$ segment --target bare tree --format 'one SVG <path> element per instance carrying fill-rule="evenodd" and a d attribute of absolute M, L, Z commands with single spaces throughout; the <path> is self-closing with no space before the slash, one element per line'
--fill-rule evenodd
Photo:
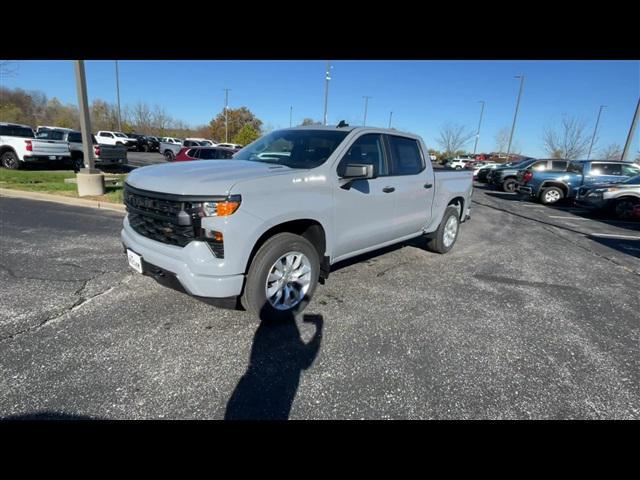
<path fill-rule="evenodd" d="M 499 153 L 506 153 L 509 141 L 510 131 L 508 127 L 504 127 L 498 131 L 494 138 L 496 143 L 496 151 Z"/>
<path fill-rule="evenodd" d="M 17 62 L 13 61 L 1 60 L 0 63 L 0 78 L 13 78 L 17 76 L 19 66 Z"/>
<path fill-rule="evenodd" d="M 133 106 L 132 117 L 133 122 L 135 125 L 137 130 L 141 133 L 146 134 L 150 134 L 152 126 L 153 120 L 151 111 L 148 105 L 144 102 L 138 102 Z"/>
<path fill-rule="evenodd" d="M 152 116 L 152 123 L 153 127 L 160 136 L 164 136 L 171 122 L 171 117 L 166 113 L 165 108 L 155 104 Z"/>
<path fill-rule="evenodd" d="M 610 144 L 604 148 L 600 151 L 600 155 L 601 159 L 612 160 L 620 160 L 622 156 L 622 147 L 618 144 Z"/>
<path fill-rule="evenodd" d="M 466 126 L 455 124 L 446 124 L 441 129 L 439 138 L 435 141 L 443 148 L 445 156 L 449 156 L 461 150 L 475 135 L 474 133 L 468 130 Z"/>
<path fill-rule="evenodd" d="M 562 120 L 559 128 L 555 129 L 548 127 L 544 129 L 543 140 L 544 146 L 548 154 L 553 158 L 562 158 L 572 160 L 582 157 L 588 150 L 590 139 L 588 135 L 585 131 L 586 126 L 585 122 L 574 117 L 566 116 Z"/>

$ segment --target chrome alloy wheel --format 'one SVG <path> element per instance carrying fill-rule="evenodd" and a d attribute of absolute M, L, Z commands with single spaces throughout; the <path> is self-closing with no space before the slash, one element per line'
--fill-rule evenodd
<path fill-rule="evenodd" d="M 456 216 L 451 216 L 446 222 L 443 234 L 443 243 L 446 248 L 451 246 L 455 240 L 457 234 L 458 228 L 458 221 Z"/>
<path fill-rule="evenodd" d="M 310 287 L 311 283 L 311 262 L 305 255 L 299 252 L 288 252 L 277 260 L 272 266 L 267 277 L 265 284 L 266 297 L 273 308 L 280 310 L 287 310 L 293 308 L 303 299 Z"/>
<path fill-rule="evenodd" d="M 545 201 L 549 203 L 554 203 L 560 200 L 560 195 L 558 191 L 554 190 L 551 190 L 545 193 Z"/>

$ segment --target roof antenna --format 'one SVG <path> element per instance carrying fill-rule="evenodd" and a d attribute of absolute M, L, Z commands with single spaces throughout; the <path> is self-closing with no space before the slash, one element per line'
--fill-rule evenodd
<path fill-rule="evenodd" d="M 337 128 L 341 128 L 349 126 L 344 120 L 341 120 L 339 124 L 338 123 Z"/>

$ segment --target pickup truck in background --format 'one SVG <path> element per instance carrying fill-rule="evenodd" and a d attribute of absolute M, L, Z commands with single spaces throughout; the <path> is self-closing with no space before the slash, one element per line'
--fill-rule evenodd
<path fill-rule="evenodd" d="M 121 132 L 111 131 L 98 131 L 96 134 L 99 144 L 104 145 L 112 145 L 116 146 L 120 145 L 125 147 L 128 149 L 137 149 L 138 144 L 138 140 L 135 138 L 131 138 Z"/>
<path fill-rule="evenodd" d="M 173 162 L 183 147 L 196 147 L 203 146 L 200 142 L 192 140 L 186 140 L 182 141 L 175 139 L 167 139 L 168 141 L 164 142 L 160 141 L 160 148 L 159 152 L 164 156 L 167 162 Z"/>
<path fill-rule="evenodd" d="M 244 308 L 263 319 L 273 319 L 303 311 L 312 296 L 318 282 L 328 279 L 332 264 L 396 243 L 424 235 L 427 249 L 440 253 L 451 251 L 459 235 L 460 224 L 469 218 L 473 186 L 471 171 L 433 171 L 423 140 L 418 136 L 389 129 L 350 127 L 342 122 L 340 127 L 300 127 L 273 131 L 247 146 L 227 161 L 185 162 L 146 166 L 131 172 L 125 182 L 124 199 L 128 214 L 124 220 L 121 239 L 131 267 L 140 273 L 152 276 L 160 282 L 171 282 L 193 296 L 214 298 L 239 297 Z"/>
<path fill-rule="evenodd" d="M 57 127 L 39 127 L 36 138 L 43 139 L 47 139 L 60 140 L 68 143 L 69 148 L 71 155 L 70 159 L 71 165 L 76 172 L 80 169 L 85 167 L 84 160 L 84 154 L 82 144 L 82 136 L 80 131 Z M 95 166 L 120 165 L 127 165 L 127 150 L 125 146 L 99 145 L 95 136 L 96 135 L 92 135 L 95 160 Z"/>
<path fill-rule="evenodd" d="M 517 180 L 517 175 L 519 171 L 523 170 L 539 161 L 533 158 L 526 158 L 518 162 L 506 164 L 506 165 L 489 170 L 486 177 L 488 184 L 498 188 L 506 192 L 511 193 L 516 192 Z M 546 164 L 544 160 L 540 160 L 540 165 Z"/>
<path fill-rule="evenodd" d="M 546 170 L 537 170 L 528 168 L 520 175 L 517 189 L 520 193 L 534 197 L 544 204 L 554 204 L 561 200 L 569 198 L 575 198 L 579 188 L 596 184 L 619 183 L 629 178 L 640 174 L 640 167 L 627 162 L 594 160 L 569 161 L 567 168 L 559 171 L 554 169 Z"/>
<path fill-rule="evenodd" d="M 0 122 L 0 159 L 2 166 L 8 169 L 20 169 L 24 164 L 34 162 L 69 162 L 71 157 L 68 143 L 60 140 L 42 139 L 37 139 L 33 130 L 30 126 L 10 123 Z"/>

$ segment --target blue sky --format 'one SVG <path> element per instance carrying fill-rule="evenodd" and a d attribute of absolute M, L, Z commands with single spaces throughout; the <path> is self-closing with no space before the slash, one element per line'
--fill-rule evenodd
<path fill-rule="evenodd" d="M 363 95 L 370 95 L 367 125 L 387 126 L 393 110 L 393 127 L 422 135 L 430 147 L 438 148 L 436 141 L 440 127 L 447 122 L 465 125 L 475 132 L 478 123 L 481 99 L 486 102 L 478 152 L 495 150 L 495 135 L 502 127 L 511 127 L 519 83 L 513 76 L 522 74 L 526 76 L 514 140 L 525 155 L 544 156 L 541 139 L 544 126 L 560 121 L 563 114 L 575 115 L 587 121 L 588 131 L 592 132 L 600 104 L 608 105 L 601 116 L 598 148 L 613 143 L 624 145 L 640 92 L 640 61 L 346 61 L 333 61 L 329 98 L 329 124 L 344 120 L 351 124 L 362 124 L 364 109 Z M 120 61 L 120 87 L 122 104 L 132 105 L 139 100 L 164 106 L 169 114 L 193 126 L 206 123 L 223 108 L 225 88 L 229 88 L 229 107 L 247 106 L 271 128 L 289 127 L 289 107 L 293 106 L 294 125 L 305 117 L 322 120 L 325 61 Z M 72 61 L 19 61 L 17 76 L 0 80 L 4 86 L 43 91 L 50 98 L 55 96 L 64 103 L 77 103 Z M 114 63 L 109 61 L 87 61 L 86 66 L 89 98 L 116 102 Z M 632 152 L 640 150 L 640 135 L 636 135 Z"/>

